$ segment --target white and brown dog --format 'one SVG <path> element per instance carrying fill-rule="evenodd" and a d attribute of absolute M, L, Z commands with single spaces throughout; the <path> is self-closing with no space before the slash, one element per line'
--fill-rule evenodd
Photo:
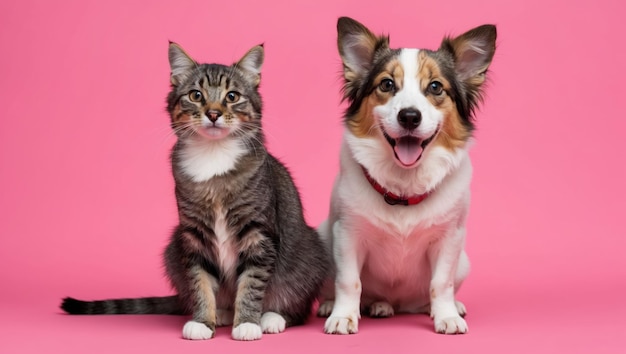
<path fill-rule="evenodd" d="M 437 333 L 467 333 L 464 305 L 455 300 L 455 293 L 469 272 L 469 262 L 464 249 L 472 169 L 468 153 L 473 127 L 473 112 L 481 97 L 481 88 L 495 50 L 496 28 L 492 25 L 483 25 L 455 38 L 444 38 L 438 51 L 419 49 L 390 49 L 388 37 L 375 35 L 357 21 L 345 17 L 338 20 L 338 47 L 343 62 L 344 94 L 349 106 L 345 115 L 346 129 L 340 155 L 341 168 L 333 189 L 329 219 L 321 224 L 319 230 L 332 247 L 336 269 L 334 289 L 325 293 L 318 315 L 328 317 L 324 332 L 343 334 L 357 333 L 361 310 L 374 317 L 387 317 L 397 312 L 430 313 Z"/>

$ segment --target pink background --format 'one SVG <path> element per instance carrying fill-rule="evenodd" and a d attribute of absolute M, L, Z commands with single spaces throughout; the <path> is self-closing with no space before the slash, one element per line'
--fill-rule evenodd
<path fill-rule="evenodd" d="M 626 8 L 621 1 L 363 1 L 192 1 L 144 2 L 130 1 L 3 1 L 0 5 L 0 260 L 0 353 L 222 352 L 408 352 L 545 353 L 568 352 L 618 353 L 626 351 L 626 266 L 624 225 L 626 165 L 623 149 L 626 126 L 624 111 Z M 390 33 L 392 46 L 436 48 L 443 34 L 457 34 L 486 22 L 498 25 L 499 40 L 486 101 L 478 116 L 477 142 L 471 153 L 475 167 L 468 247 L 474 270 L 458 296 L 468 306 L 470 333 L 461 337 L 436 335 L 428 316 L 408 315 L 379 320 L 363 318 L 358 336 L 324 336 L 320 319 L 251 344 L 231 341 L 229 328 L 220 329 L 212 342 L 193 342 L 180 339 L 183 317 L 160 316 L 74 317 L 61 314 L 57 307 L 62 296 L 88 298 L 170 294 L 162 271 L 160 254 L 177 219 L 168 156 L 173 141 L 164 107 L 168 84 L 167 41 L 177 41 L 198 60 L 231 63 L 257 43 L 265 42 L 266 56 L 261 90 L 265 100 L 264 122 L 270 150 L 290 167 L 302 194 L 308 221 L 316 226 L 327 214 L 331 185 L 338 168 L 338 151 L 342 129 L 335 22 L 343 14 L 359 20 L 375 31 Z"/>

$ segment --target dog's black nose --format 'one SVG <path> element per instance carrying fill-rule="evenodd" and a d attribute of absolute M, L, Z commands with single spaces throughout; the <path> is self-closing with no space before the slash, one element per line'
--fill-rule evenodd
<path fill-rule="evenodd" d="M 413 130 L 418 127 L 421 122 L 421 113 L 419 110 L 411 108 L 406 109 L 402 109 L 398 114 L 398 121 L 400 125 L 404 128 L 408 130 Z"/>
<path fill-rule="evenodd" d="M 206 115 L 209 119 L 213 123 L 217 121 L 217 120 L 222 114 L 222 112 L 218 110 L 208 110 L 206 113 Z"/>

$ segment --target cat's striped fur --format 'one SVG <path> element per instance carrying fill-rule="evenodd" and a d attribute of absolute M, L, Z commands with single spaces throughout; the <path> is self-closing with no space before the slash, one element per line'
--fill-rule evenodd
<path fill-rule="evenodd" d="M 303 323 L 309 315 L 312 304 L 328 271 L 329 259 L 317 233 L 305 223 L 298 192 L 286 168 L 265 149 L 261 121 L 261 100 L 258 89 L 264 52 L 261 46 L 254 47 L 238 62 L 230 66 L 214 64 L 197 64 L 178 45 L 171 43 L 169 53 L 172 89 L 168 96 L 168 108 L 172 126 L 178 138 L 171 155 L 180 223 L 176 228 L 164 255 L 167 274 L 178 295 L 170 297 L 110 300 L 87 302 L 66 298 L 61 306 L 65 311 L 76 314 L 154 313 L 171 314 L 192 314 L 192 319 L 183 328 L 183 337 L 191 339 L 205 339 L 213 337 L 216 326 L 233 324 L 233 338 L 242 340 L 259 339 L 262 332 L 271 333 L 281 332 L 287 326 Z"/>

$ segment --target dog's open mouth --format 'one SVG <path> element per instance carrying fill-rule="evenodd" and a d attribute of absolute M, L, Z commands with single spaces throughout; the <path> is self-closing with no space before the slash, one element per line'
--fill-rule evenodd
<path fill-rule="evenodd" d="M 393 149 L 396 159 L 404 166 L 411 166 L 420 160 L 423 152 L 429 143 L 433 141 L 439 130 L 439 126 L 436 131 L 428 138 L 424 140 L 414 136 L 408 135 L 397 138 L 391 138 L 383 129 L 383 133 L 386 139 Z"/>

